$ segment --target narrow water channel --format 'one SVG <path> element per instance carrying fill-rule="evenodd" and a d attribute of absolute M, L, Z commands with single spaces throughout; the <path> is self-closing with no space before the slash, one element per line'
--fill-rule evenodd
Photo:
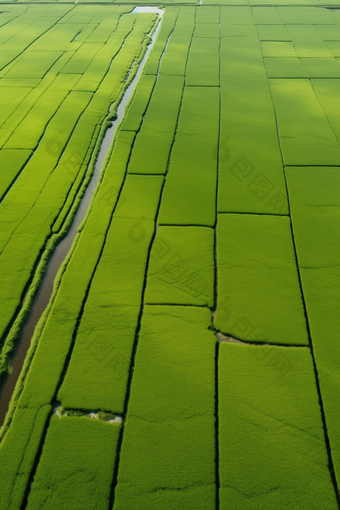
<path fill-rule="evenodd" d="M 132 95 L 150 53 L 155 43 L 161 24 L 160 20 L 149 44 L 135 76 L 127 88 L 117 109 L 117 118 L 107 130 L 101 144 L 93 175 L 83 197 L 68 234 L 58 245 L 49 261 L 39 289 L 33 302 L 30 313 L 23 327 L 21 335 L 13 352 L 11 360 L 12 373 L 7 375 L 1 386 L 0 393 L 0 426 L 3 424 L 15 386 L 20 374 L 36 326 L 41 316 L 48 304 L 53 291 L 53 286 L 56 275 L 70 250 L 77 233 L 77 229 L 85 217 L 100 176 L 105 158 L 111 146 L 116 129 L 124 117 L 126 106 Z M 165 11 L 156 7 L 135 7 L 131 13 L 157 13 L 161 19 Z"/>

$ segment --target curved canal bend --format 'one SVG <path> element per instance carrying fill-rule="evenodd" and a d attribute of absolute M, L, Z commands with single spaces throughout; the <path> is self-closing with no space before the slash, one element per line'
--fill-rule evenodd
<path fill-rule="evenodd" d="M 89 207 L 103 168 L 105 158 L 111 146 L 117 128 L 124 116 L 126 107 L 132 95 L 152 49 L 154 45 L 161 26 L 161 21 L 165 10 L 154 7 L 143 6 L 135 8 L 131 13 L 157 13 L 160 19 L 148 45 L 144 56 L 133 79 L 127 88 L 117 109 L 117 119 L 112 122 L 112 126 L 106 130 L 95 165 L 94 171 L 68 233 L 59 243 L 48 263 L 38 291 L 32 304 L 29 316 L 23 326 L 22 331 L 11 357 L 12 372 L 5 377 L 2 383 L 0 391 L 0 427 L 4 422 L 9 404 L 27 354 L 36 325 L 47 306 L 51 297 L 55 278 L 59 269 L 72 247 L 79 226 L 83 220 Z M 108 115 L 110 115 L 111 104 Z"/>

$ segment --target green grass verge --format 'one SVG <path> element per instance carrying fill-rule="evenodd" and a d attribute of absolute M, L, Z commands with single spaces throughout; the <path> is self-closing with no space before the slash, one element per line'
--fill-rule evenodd
<path fill-rule="evenodd" d="M 159 224 L 202 225 L 213 226 L 215 221 L 215 209 L 217 169 L 217 154 L 219 119 L 219 89 L 215 87 L 185 87 L 182 104 L 176 136 L 171 155 L 169 170 L 166 181 L 159 214 Z"/>
<path fill-rule="evenodd" d="M 217 234 L 218 294 L 217 310 L 214 322 L 216 329 L 240 339 L 257 342 L 308 345 L 308 338 L 291 234 L 289 218 L 278 216 L 225 214 L 218 216 Z"/>
<path fill-rule="evenodd" d="M 328 467 L 328 460 L 311 355 L 307 348 L 249 346 L 221 343 L 219 351 L 219 444 L 220 510 L 226 510 L 230 508 L 246 510 L 266 509 L 271 510 L 286 508 L 318 510 L 336 510 L 338 506 Z"/>
<path fill-rule="evenodd" d="M 192 307 L 145 306 L 137 350 L 125 429 L 120 457 L 114 507 L 118 510 L 135 508 L 162 509 L 186 508 L 196 510 L 213 508 L 215 504 L 215 455 L 214 392 L 215 338 L 208 328 L 211 321 L 210 310 Z"/>
<path fill-rule="evenodd" d="M 42 453 L 30 492 L 26 509 L 69 509 L 73 510 L 107 508 L 109 507 L 111 486 L 120 427 L 118 425 L 83 417 L 64 417 L 58 418 L 55 414 L 50 423 Z"/>
<path fill-rule="evenodd" d="M 152 247 L 147 279 L 147 284 L 145 296 L 145 302 L 155 304 L 181 304 L 207 306 L 212 308 L 214 303 L 214 234 L 213 229 L 204 227 L 170 227 L 160 226 L 157 230 L 156 237 Z"/>
<path fill-rule="evenodd" d="M 339 168 L 311 168 L 287 168 L 286 172 L 291 208 L 293 230 L 310 328 L 326 419 L 336 477 L 340 485 L 340 440 L 338 432 L 338 425 L 340 421 L 340 346 L 338 341 L 340 333 L 340 320 L 338 310 L 340 306 L 340 273 L 339 268 L 340 246 L 340 203 L 338 190 L 340 185 Z"/>

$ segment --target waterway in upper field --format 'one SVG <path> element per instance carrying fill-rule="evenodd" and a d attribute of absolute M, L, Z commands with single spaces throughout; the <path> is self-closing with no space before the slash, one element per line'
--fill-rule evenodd
<path fill-rule="evenodd" d="M 161 26 L 161 19 L 165 11 L 156 7 L 141 6 L 134 9 L 130 13 L 157 13 L 160 19 L 135 76 L 127 88 L 117 109 L 117 118 L 112 122 L 112 126 L 108 128 L 102 141 L 93 174 L 68 233 L 57 246 L 48 264 L 39 289 L 32 304 L 29 316 L 22 329 L 21 335 L 12 354 L 11 360 L 12 372 L 5 377 L 0 390 L 0 426 L 3 424 L 13 392 L 27 354 L 36 325 L 47 306 L 52 294 L 55 277 L 71 248 L 79 227 L 87 212 L 98 182 L 106 156 L 111 146 L 117 127 L 121 122 L 124 116 L 126 107 L 132 95 L 152 49 L 154 45 Z"/>

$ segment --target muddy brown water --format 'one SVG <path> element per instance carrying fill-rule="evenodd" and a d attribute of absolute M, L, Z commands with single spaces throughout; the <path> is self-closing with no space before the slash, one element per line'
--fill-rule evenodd
<path fill-rule="evenodd" d="M 101 144 L 93 175 L 90 181 L 68 233 L 57 246 L 48 264 L 39 289 L 33 302 L 30 313 L 22 329 L 21 335 L 12 354 L 11 359 L 12 372 L 4 378 L 0 391 L 0 427 L 4 422 L 8 407 L 28 351 L 35 328 L 41 316 L 48 304 L 53 291 L 53 286 L 56 275 L 70 250 L 77 234 L 77 230 L 84 218 L 88 209 L 98 182 L 106 155 L 110 149 L 116 129 L 124 117 L 126 106 L 134 91 L 135 87 L 154 44 L 162 23 L 159 22 L 133 80 L 127 88 L 117 109 L 117 119 L 112 122 L 112 126 L 106 130 L 105 136 Z M 158 13 L 161 19 L 165 11 L 155 7 L 136 7 L 131 13 Z"/>

